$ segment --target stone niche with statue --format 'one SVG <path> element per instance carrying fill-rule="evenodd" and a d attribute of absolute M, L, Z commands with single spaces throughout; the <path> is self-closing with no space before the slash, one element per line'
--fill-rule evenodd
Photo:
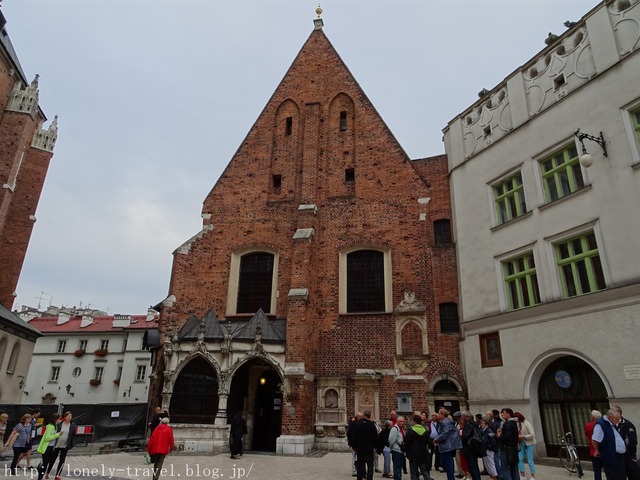
<path fill-rule="evenodd" d="M 347 382 L 346 378 L 340 378 L 330 377 L 324 378 L 322 377 L 317 379 L 317 392 L 315 428 L 315 440 L 316 448 L 332 451 L 346 451 L 350 450 L 347 443 L 346 436 L 346 429 L 348 424 L 346 398 L 346 390 Z"/>

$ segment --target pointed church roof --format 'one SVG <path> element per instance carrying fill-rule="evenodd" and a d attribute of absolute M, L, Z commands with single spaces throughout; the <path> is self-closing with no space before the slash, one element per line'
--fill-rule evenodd
<path fill-rule="evenodd" d="M 269 320 L 263 310 L 259 309 L 253 317 L 244 325 L 233 333 L 234 338 L 243 338 L 241 339 L 255 338 L 257 331 L 261 333 L 263 341 L 285 341 L 285 331 L 282 324 L 278 324 L 274 321 Z"/>
<path fill-rule="evenodd" d="M 365 93 L 322 29 L 322 19 L 318 18 L 314 21 L 315 27 L 312 31 L 254 123 L 220 176 L 220 179 L 224 178 L 236 158 L 247 146 L 250 138 L 260 124 L 271 125 L 272 120 L 269 110 L 289 99 L 301 106 L 317 103 L 328 106 L 335 97 L 336 92 L 336 86 L 341 86 L 338 90 L 348 94 L 355 101 L 367 107 L 367 115 L 369 119 L 375 118 L 380 127 L 393 142 L 397 153 L 403 156 L 410 165 L 410 159 L 406 152 Z M 214 185 L 209 195 L 216 189 Z"/>
<path fill-rule="evenodd" d="M 204 339 L 213 339 L 224 338 L 224 331 L 213 310 L 214 309 L 209 309 L 201 320 L 194 315 L 191 315 L 179 331 L 178 336 L 179 339 L 196 339 L 198 336 L 201 323 L 204 322 Z"/>

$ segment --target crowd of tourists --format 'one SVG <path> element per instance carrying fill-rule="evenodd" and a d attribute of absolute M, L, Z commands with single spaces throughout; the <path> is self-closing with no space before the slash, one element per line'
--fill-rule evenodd
<path fill-rule="evenodd" d="M 431 480 L 431 471 L 445 472 L 448 479 L 480 480 L 481 475 L 488 475 L 491 480 L 536 480 L 536 469 L 534 451 L 536 440 L 532 424 L 524 415 L 509 408 L 473 415 L 467 410 L 453 412 L 441 408 L 437 413 L 415 412 L 407 420 L 392 409 L 388 420 L 379 423 L 375 422 L 370 411 L 359 412 L 350 421 L 347 432 L 347 439 L 353 452 L 352 474 L 359 480 L 373 480 L 374 473 L 381 473 L 382 477 L 401 480 L 403 474 L 409 474 L 411 480 Z M 620 407 L 615 406 L 605 416 L 594 410 L 590 421 L 585 428 L 594 470 L 594 480 L 602 480 L 603 470 L 607 480 L 640 480 L 636 451 L 637 435 L 634 425 L 623 417 Z"/>

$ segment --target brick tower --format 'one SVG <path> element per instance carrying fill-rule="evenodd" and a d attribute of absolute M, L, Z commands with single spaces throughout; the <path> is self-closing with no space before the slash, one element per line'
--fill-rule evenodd
<path fill-rule="evenodd" d="M 5 29 L 6 20 L 0 10 L 0 104 L 1 108 L 0 113 L 0 303 L 8 309 L 12 308 L 16 288 L 35 220 L 35 214 L 57 135 L 57 119 L 53 120 L 48 129 L 42 128 L 46 118 L 38 103 L 38 75 L 33 81 L 28 82 Z"/>
<path fill-rule="evenodd" d="M 352 412 L 371 408 L 376 419 L 385 418 L 392 407 L 406 412 L 438 406 L 438 402 L 458 402 L 466 397 L 458 360 L 457 295 L 455 253 L 450 234 L 450 205 L 445 156 L 411 161 L 359 86 L 323 32 L 319 17 L 311 34 L 253 126 L 206 199 L 202 210 L 203 230 L 175 251 L 168 298 L 161 304 L 162 357 L 158 360 L 152 392 L 170 412 L 176 436 L 186 449 L 220 450 L 226 447 L 226 424 L 235 412 L 242 409 L 250 427 L 246 447 L 300 455 L 312 448 L 345 449 L 345 426 Z"/>

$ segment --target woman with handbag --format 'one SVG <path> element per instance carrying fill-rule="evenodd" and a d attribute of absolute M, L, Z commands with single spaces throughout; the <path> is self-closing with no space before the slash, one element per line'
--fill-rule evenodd
<path fill-rule="evenodd" d="M 37 469 L 38 471 L 38 480 L 42 480 L 46 470 L 52 463 L 54 456 L 55 440 L 61 436 L 61 432 L 56 432 L 56 427 L 60 418 L 59 414 L 55 413 L 50 418 L 39 444 L 39 445 L 36 451 L 42 455 L 42 460 Z"/>
<path fill-rule="evenodd" d="M 5 446 L 6 447 L 12 447 L 14 455 L 9 471 L 13 475 L 17 475 L 17 464 L 23 454 L 26 453 L 27 446 L 31 439 L 32 424 L 31 423 L 32 416 L 29 414 L 25 414 L 21 417 L 21 421 L 14 428 Z"/>
<path fill-rule="evenodd" d="M 68 451 L 72 449 L 75 445 L 75 440 L 76 424 L 72 422 L 72 413 L 68 411 L 63 414 L 62 419 L 56 426 L 56 431 L 61 434 L 56 440 L 51 460 L 45 470 L 45 480 L 48 480 L 50 474 L 56 461 L 59 457 L 55 480 L 61 480 L 61 473 L 63 469 Z"/>

